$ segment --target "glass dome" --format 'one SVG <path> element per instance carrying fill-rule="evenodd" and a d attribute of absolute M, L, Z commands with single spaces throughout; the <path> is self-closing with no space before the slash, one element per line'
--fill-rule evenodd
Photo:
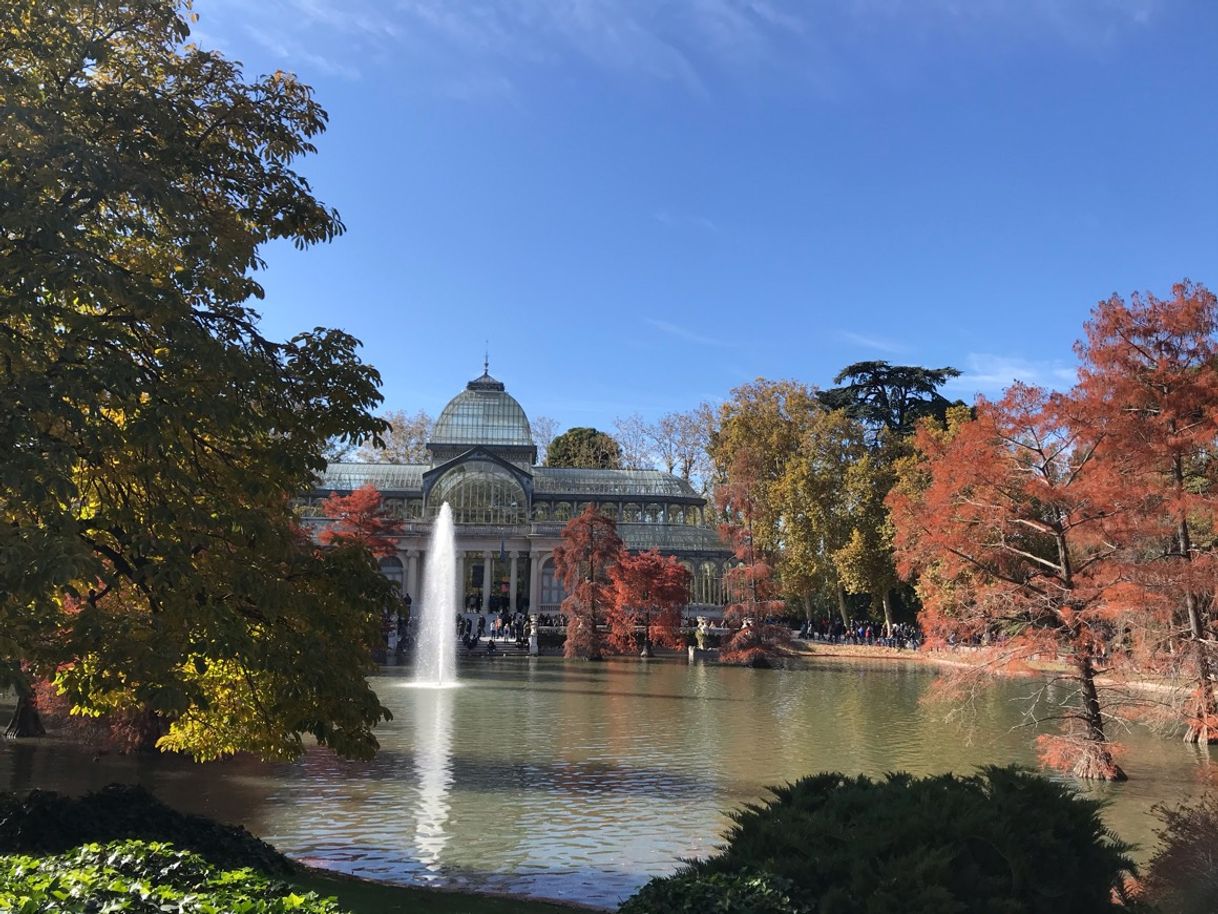
<path fill-rule="evenodd" d="M 431 442 L 438 445 L 482 445 L 524 447 L 534 447 L 527 416 L 518 402 L 506 392 L 503 384 L 485 372 L 482 376 L 468 383 L 466 388 L 446 405 L 437 420 L 431 436 Z"/>

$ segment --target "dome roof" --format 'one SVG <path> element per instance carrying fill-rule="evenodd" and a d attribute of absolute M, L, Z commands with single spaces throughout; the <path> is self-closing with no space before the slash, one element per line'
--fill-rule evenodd
<path fill-rule="evenodd" d="M 527 416 L 518 402 L 505 391 L 504 384 L 490 376 L 487 370 L 483 375 L 467 384 L 466 388 L 445 406 L 436 422 L 431 435 L 431 443 L 439 445 L 478 445 L 534 447 Z"/>

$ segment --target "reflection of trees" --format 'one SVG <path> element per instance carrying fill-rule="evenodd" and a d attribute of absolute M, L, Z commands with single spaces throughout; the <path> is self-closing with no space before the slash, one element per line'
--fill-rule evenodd
<path fill-rule="evenodd" d="M 139 784 L 176 810 L 207 816 L 224 823 L 245 825 L 254 835 L 263 836 L 274 833 L 275 807 L 268 803 L 268 781 L 289 766 L 261 762 L 246 756 L 200 765 L 187 759 L 169 755 L 123 754 L 94 755 L 93 749 L 61 740 L 27 743 L 9 742 L 0 753 L 0 791 L 24 792 L 34 788 L 76 795 L 92 792 L 112 783 Z"/>

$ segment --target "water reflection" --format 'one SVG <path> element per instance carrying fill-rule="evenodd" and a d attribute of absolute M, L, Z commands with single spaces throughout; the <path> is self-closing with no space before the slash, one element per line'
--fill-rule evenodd
<path fill-rule="evenodd" d="M 442 876 L 442 855 L 449 840 L 448 821 L 450 806 L 449 796 L 454 780 L 452 758 L 453 690 L 428 690 L 412 689 L 411 693 L 414 699 L 414 759 L 418 796 L 414 842 L 419 862 L 434 880 Z"/>

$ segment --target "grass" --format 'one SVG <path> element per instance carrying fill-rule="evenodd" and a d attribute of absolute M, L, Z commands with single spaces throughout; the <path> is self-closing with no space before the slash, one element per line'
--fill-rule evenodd
<path fill-rule="evenodd" d="M 539 901 L 425 888 L 387 885 L 313 869 L 290 880 L 303 888 L 325 896 L 336 896 L 341 907 L 355 914 L 574 914 L 588 909 Z"/>

